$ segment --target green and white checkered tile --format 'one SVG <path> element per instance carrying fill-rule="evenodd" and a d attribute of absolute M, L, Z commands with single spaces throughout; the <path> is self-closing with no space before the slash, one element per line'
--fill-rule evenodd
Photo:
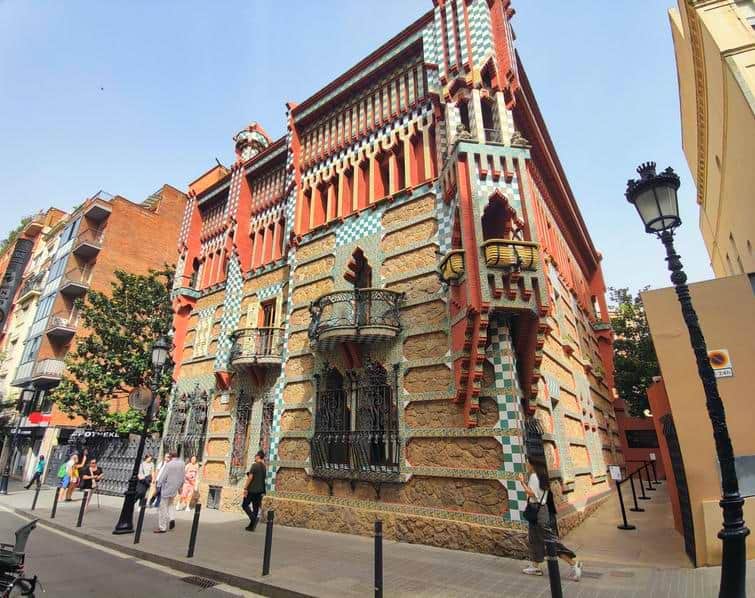
<path fill-rule="evenodd" d="M 336 228 L 336 247 L 348 245 L 362 238 L 376 233 L 381 230 L 381 219 L 385 209 L 382 205 L 374 210 L 366 210 L 362 212 L 357 216 L 348 219 L 342 224 Z"/>
<path fill-rule="evenodd" d="M 241 314 L 241 304 L 243 297 L 243 278 L 238 257 L 234 252 L 230 257 L 228 264 L 223 308 L 223 312 L 218 340 L 216 357 L 214 366 L 216 371 L 228 371 L 229 361 L 232 344 L 232 335 L 238 325 Z"/>
<path fill-rule="evenodd" d="M 435 189 L 436 205 L 436 212 L 438 220 L 438 238 L 439 252 L 443 255 L 447 253 L 451 248 L 451 243 L 453 227 L 453 221 L 457 202 L 456 197 L 448 204 L 444 201 L 442 193 L 440 189 L 440 185 L 436 183 Z"/>
<path fill-rule="evenodd" d="M 548 393 L 550 400 L 553 425 L 553 432 L 559 456 L 559 465 L 565 482 L 574 480 L 573 467 L 566 432 L 564 417 L 564 409 L 560 401 L 560 381 L 553 375 L 545 372 L 544 376 Z"/>
<path fill-rule="evenodd" d="M 499 413 L 499 427 L 503 429 L 511 429 L 523 432 L 523 417 L 521 411 L 519 385 L 517 379 L 515 354 L 507 323 L 502 319 L 490 318 L 488 335 L 490 343 L 485 355 L 494 368 L 494 384 Z M 524 472 L 524 447 L 521 434 L 516 436 L 506 436 L 501 438 L 504 461 L 503 470 L 509 473 Z M 526 504 L 526 495 L 516 481 L 506 481 L 509 500 L 509 515 L 512 521 L 520 521 L 521 512 Z"/>
<path fill-rule="evenodd" d="M 226 216 L 235 220 L 237 215 L 237 211 L 240 193 L 241 182 L 243 175 L 243 169 L 239 168 L 232 172 L 229 188 L 229 192 Z"/>
<path fill-rule="evenodd" d="M 183 246 L 187 241 L 190 221 L 196 205 L 196 198 L 190 196 L 186 202 L 179 235 L 178 242 L 179 247 Z"/>
<path fill-rule="evenodd" d="M 492 53 L 493 49 L 492 29 L 491 25 L 489 9 L 485 0 L 475 0 L 468 9 L 471 44 L 473 56 L 475 65 L 479 68 L 487 57 Z"/>
<path fill-rule="evenodd" d="M 512 208 L 516 210 L 517 214 L 521 216 L 521 201 L 516 173 L 513 173 L 512 181 L 508 184 L 502 177 L 495 181 L 493 179 L 492 173 L 488 172 L 484 177 L 480 175 L 479 169 L 477 171 L 476 188 L 479 196 L 484 203 L 487 203 L 489 197 L 497 190 L 504 194 L 507 198 Z"/>

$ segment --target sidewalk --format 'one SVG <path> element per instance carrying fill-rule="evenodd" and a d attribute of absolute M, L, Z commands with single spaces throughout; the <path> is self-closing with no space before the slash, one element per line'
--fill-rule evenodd
<path fill-rule="evenodd" d="M 156 522 L 156 509 L 147 510 L 141 543 L 133 546 L 133 535 L 116 536 L 111 533 L 118 518 L 122 498 L 101 496 L 101 508 L 97 509 L 96 497 L 90 505 L 81 529 L 74 528 L 81 502 L 60 503 L 55 521 L 49 521 L 53 490 L 42 490 L 34 516 L 42 523 L 143 559 L 152 561 L 192 575 L 203 576 L 268 596 L 368 596 L 373 593 L 373 539 L 318 531 L 275 526 L 270 576 L 261 577 L 264 523 L 252 534 L 243 530 L 246 521 L 236 514 L 202 510 L 195 557 L 186 559 L 192 512 L 178 513 L 176 530 L 168 534 L 152 534 Z M 562 566 L 564 597 L 579 598 L 612 596 L 618 598 L 641 596 L 708 598 L 717 595 L 720 568 L 674 568 L 673 563 L 663 563 L 661 568 L 650 561 L 657 555 L 636 548 L 644 542 L 639 534 L 650 527 L 641 521 L 643 515 L 653 516 L 649 507 L 654 501 L 643 501 L 649 512 L 636 514 L 637 533 L 616 531 L 611 501 L 567 539 L 567 544 L 585 547 L 585 575 L 579 584 L 565 580 L 566 568 Z M 525 562 L 500 557 L 387 541 L 383 541 L 385 596 L 468 597 L 550 597 L 548 579 L 523 576 L 520 572 Z M 0 497 L 0 506 L 28 515 L 34 491 L 25 491 L 17 484 L 11 484 L 11 495 Z M 748 562 L 748 588 L 755 595 L 755 561 Z M 597 550 L 589 552 L 589 537 L 596 537 Z M 625 557 L 618 546 L 630 546 Z M 33 535 L 29 549 L 34 551 Z"/>

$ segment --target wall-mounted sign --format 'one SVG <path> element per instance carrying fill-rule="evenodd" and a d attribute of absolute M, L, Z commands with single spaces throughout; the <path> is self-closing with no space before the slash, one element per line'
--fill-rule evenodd
<path fill-rule="evenodd" d="M 652 453 L 649 453 L 649 459 L 652 461 L 656 461 L 656 454 L 654 452 L 650 452 Z"/>
<path fill-rule="evenodd" d="M 612 465 L 610 466 L 609 467 L 609 472 L 612 479 L 616 481 L 621 481 L 622 477 L 621 470 L 619 466 Z"/>
<path fill-rule="evenodd" d="M 715 350 L 708 351 L 708 356 L 710 364 L 714 372 L 716 378 L 733 377 L 733 366 L 727 349 L 717 349 Z"/>

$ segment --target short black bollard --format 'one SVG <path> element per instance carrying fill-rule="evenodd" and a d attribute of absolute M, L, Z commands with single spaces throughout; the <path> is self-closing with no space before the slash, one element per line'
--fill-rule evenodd
<path fill-rule="evenodd" d="M 655 461 L 651 461 L 651 464 L 653 472 L 653 477 L 656 484 L 660 484 L 659 479 L 658 481 L 657 475 Z"/>
<path fill-rule="evenodd" d="M 269 574 L 270 570 L 271 551 L 272 545 L 272 540 L 274 517 L 274 510 L 270 510 L 267 514 L 266 528 L 263 561 L 262 575 L 265 576 Z"/>
<path fill-rule="evenodd" d="M 145 514 L 146 508 L 146 499 L 142 498 L 140 502 L 140 509 L 135 532 L 134 540 L 133 544 L 138 544 L 140 541 L 142 529 L 144 521 Z"/>
<path fill-rule="evenodd" d="M 641 500 L 650 500 L 651 498 L 650 497 L 646 495 L 645 490 L 644 482 L 642 476 L 642 468 L 641 468 L 636 471 L 639 479 L 639 487 L 641 492 L 641 496 L 638 498 Z"/>
<path fill-rule="evenodd" d="M 383 594 L 383 560 L 382 541 L 383 537 L 382 520 L 376 520 L 374 526 L 374 594 L 375 598 L 382 598 Z"/>
<path fill-rule="evenodd" d="M 629 476 L 629 478 L 632 492 L 634 507 L 629 509 L 630 511 L 637 512 L 643 512 L 646 510 L 638 506 L 638 505 L 636 492 L 633 479 L 633 474 Z"/>
<path fill-rule="evenodd" d="M 652 484 L 650 476 L 649 463 L 646 463 L 644 467 L 645 467 L 645 473 L 647 481 L 647 490 L 650 491 L 655 491 L 656 489 Z"/>
<path fill-rule="evenodd" d="M 196 502 L 193 521 L 190 536 L 187 558 L 191 558 L 194 556 L 197 534 L 198 530 L 199 520 L 201 509 L 201 504 Z"/>
<path fill-rule="evenodd" d="M 621 484 L 617 482 L 616 486 L 620 503 L 621 512 L 623 520 L 623 524 L 617 526 L 618 529 L 625 530 L 629 530 L 636 529 L 636 526 L 629 524 L 626 517 L 626 513 L 621 490 Z"/>
<path fill-rule="evenodd" d="M 59 497 L 61 489 L 57 487 L 56 486 L 55 490 L 50 519 L 54 519 L 56 515 L 57 505 L 58 505 Z"/>
<path fill-rule="evenodd" d="M 551 598 L 563 598 L 558 560 L 555 549 L 555 546 L 552 540 L 545 540 L 546 556 L 551 593 Z"/>
<path fill-rule="evenodd" d="M 82 526 L 83 519 L 87 503 L 90 490 L 84 490 L 83 497 L 76 525 L 77 528 Z"/>
<path fill-rule="evenodd" d="M 36 507 L 40 491 L 41 490 L 41 486 L 37 486 L 35 492 L 33 500 L 31 507 L 31 510 L 34 511 Z"/>

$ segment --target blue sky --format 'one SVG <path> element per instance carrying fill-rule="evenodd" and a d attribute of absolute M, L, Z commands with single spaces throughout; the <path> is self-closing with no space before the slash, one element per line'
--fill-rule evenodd
<path fill-rule="evenodd" d="M 227 164 L 233 160 L 232 135 L 251 121 L 259 121 L 274 138 L 285 133 L 285 101 L 302 101 L 432 7 L 432 0 L 290 0 L 286 3 L 248 0 L 212 3 L 187 0 L 141 1 L 122 3 L 0 0 L 0 238 L 24 216 L 53 204 L 67 210 L 101 188 L 139 202 L 166 182 L 182 189 L 218 159 Z M 682 175 L 680 202 L 685 223 L 678 235 L 678 247 L 691 281 L 712 277 L 698 228 L 694 189 L 681 148 L 674 54 L 664 0 L 622 2 L 514 0 L 517 45 L 541 109 L 594 242 L 603 255 L 606 281 L 609 286 L 669 286 L 660 243 L 644 233 L 635 212 L 622 196 L 626 182 L 641 161 L 656 160 L 662 168 L 670 164 Z"/>

